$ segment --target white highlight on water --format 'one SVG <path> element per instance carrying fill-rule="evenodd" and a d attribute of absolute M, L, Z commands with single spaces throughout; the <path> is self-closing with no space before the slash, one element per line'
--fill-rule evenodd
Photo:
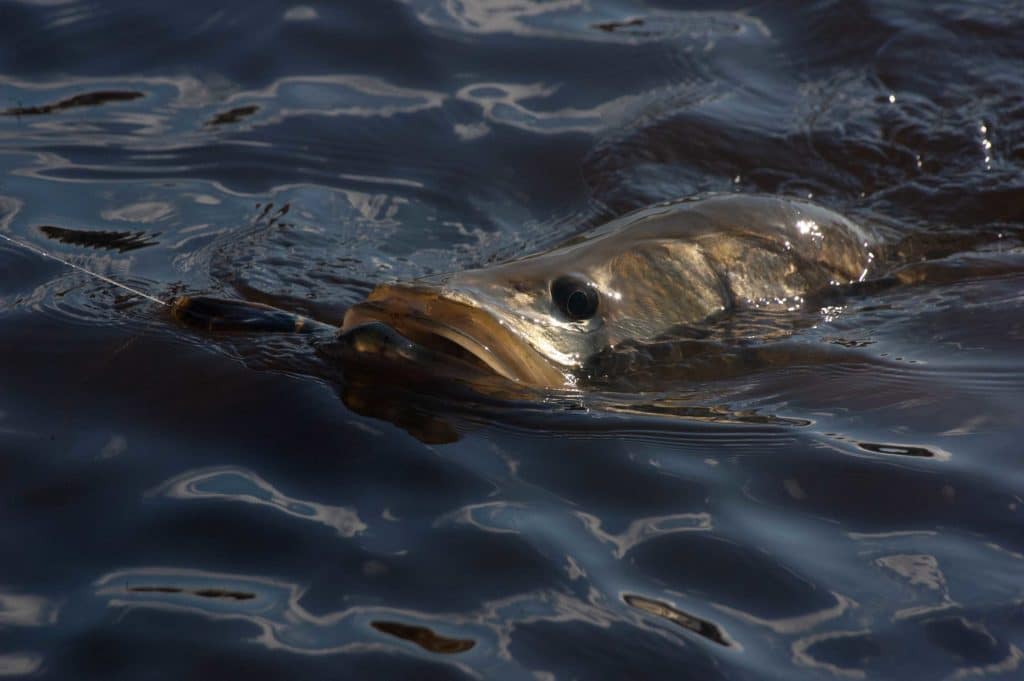
<path fill-rule="evenodd" d="M 144 292 L 100 274 L 84 268 L 40 248 L 13 238 L 1 232 L 0 237 L 10 243 L 30 251 L 45 258 L 53 260 L 79 272 L 86 274 L 114 286 L 125 290 L 150 301 L 164 306 L 168 306 L 168 303 Z"/>

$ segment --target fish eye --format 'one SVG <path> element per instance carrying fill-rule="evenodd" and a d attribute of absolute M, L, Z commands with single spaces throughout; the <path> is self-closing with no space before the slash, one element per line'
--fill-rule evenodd
<path fill-rule="evenodd" d="M 583 321 L 591 318 L 596 314 L 599 304 L 599 296 L 597 290 L 591 283 L 577 276 L 565 275 L 554 280 L 551 285 L 551 294 L 553 303 L 565 316 L 574 321 Z"/>

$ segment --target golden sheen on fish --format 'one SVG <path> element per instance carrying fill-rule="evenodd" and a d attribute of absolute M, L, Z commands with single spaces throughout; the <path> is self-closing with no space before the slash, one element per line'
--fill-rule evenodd
<path fill-rule="evenodd" d="M 860 281 L 873 274 L 875 234 L 832 211 L 800 200 L 750 195 L 727 195 L 658 206 L 633 213 L 547 252 L 489 267 L 406 283 L 380 285 L 344 315 L 343 334 L 369 322 L 382 322 L 415 343 L 487 367 L 508 379 L 534 386 L 563 386 L 575 382 L 575 373 L 590 357 L 624 341 L 651 341 L 680 325 L 697 323 L 715 313 L 747 306 L 790 308 L 800 305 L 804 294 L 831 286 Z"/>

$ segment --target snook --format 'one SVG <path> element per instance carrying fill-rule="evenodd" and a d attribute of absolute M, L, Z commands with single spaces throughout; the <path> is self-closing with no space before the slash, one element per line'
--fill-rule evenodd
<path fill-rule="evenodd" d="M 713 314 L 747 306 L 789 308 L 799 306 L 806 294 L 875 277 L 877 236 L 833 211 L 802 201 L 767 196 L 726 195 L 653 207 L 622 217 L 585 236 L 573 239 L 549 251 L 491 267 L 405 283 L 380 285 L 344 315 L 342 334 L 351 334 L 367 323 L 383 323 L 416 345 L 483 367 L 520 384 L 554 388 L 574 383 L 575 373 L 590 357 L 626 341 L 643 342 L 658 338 L 677 326 L 698 323 Z"/>

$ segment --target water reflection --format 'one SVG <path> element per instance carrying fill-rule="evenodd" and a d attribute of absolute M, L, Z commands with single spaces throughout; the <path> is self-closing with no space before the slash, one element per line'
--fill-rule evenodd
<path fill-rule="evenodd" d="M 289 497 L 281 493 L 268 482 L 254 473 L 245 469 L 228 467 L 224 468 L 202 469 L 190 471 L 168 481 L 151 493 L 155 495 L 184 500 L 196 500 L 215 499 L 259 505 L 300 519 L 322 524 L 335 529 L 341 537 L 352 538 L 366 531 L 367 527 L 355 510 L 349 507 L 333 506 Z"/>
<path fill-rule="evenodd" d="M 541 591 L 487 602 L 474 612 L 433 615 L 395 607 L 355 606 L 317 616 L 302 606 L 303 591 L 292 583 L 261 578 L 191 570 L 150 567 L 108 573 L 95 583 L 95 594 L 111 608 L 135 612 L 150 610 L 185 613 L 216 620 L 239 620 L 253 625 L 259 633 L 252 641 L 270 649 L 305 655 L 359 654 L 376 648 L 398 654 L 440 655 L 439 659 L 475 676 L 478 671 L 459 660 L 470 655 L 486 660 L 489 674 L 514 675 L 527 671 L 513 651 L 519 638 L 529 637 L 531 630 L 546 623 L 566 627 L 575 622 L 595 627 L 597 631 L 615 632 L 628 621 L 659 640 L 678 643 L 677 635 L 646 621 L 652 613 L 680 626 L 682 637 L 697 634 L 719 645 L 738 648 L 719 626 L 642 596 L 628 596 L 623 603 L 627 609 L 611 608 L 595 593 L 582 600 L 563 593 Z"/>
<path fill-rule="evenodd" d="M 586 530 L 601 542 L 610 544 L 615 547 L 613 554 L 615 558 L 620 559 L 636 546 L 651 539 L 681 532 L 709 531 L 713 529 L 711 515 L 707 513 L 683 513 L 657 517 L 643 518 L 632 521 L 624 532 L 617 534 L 612 534 L 601 529 L 601 520 L 595 516 L 581 512 L 575 514 L 582 520 Z"/>
<path fill-rule="evenodd" d="M 143 231 L 131 232 L 80 230 L 47 225 L 37 228 L 47 237 L 65 244 L 92 248 L 116 250 L 121 253 L 158 244 L 150 235 Z"/>
<path fill-rule="evenodd" d="M 47 114 L 74 108 L 99 106 L 104 104 L 118 102 L 127 102 L 144 97 L 144 93 L 132 91 L 97 91 L 72 96 L 54 103 L 31 106 L 19 106 L 0 111 L 0 115 L 13 116 L 29 116 Z"/>
<path fill-rule="evenodd" d="M 233 108 L 227 111 L 217 113 L 213 118 L 208 121 L 206 125 L 211 126 L 225 125 L 237 123 L 243 119 L 256 113 L 260 108 L 256 105 L 248 105 Z"/>
<path fill-rule="evenodd" d="M 849 598 L 838 593 L 833 592 L 828 595 L 834 600 L 834 605 L 812 612 L 791 617 L 773 618 L 760 617 L 733 607 L 718 603 L 712 604 L 715 609 L 751 624 L 766 628 L 778 634 L 791 634 L 803 632 L 817 627 L 824 623 L 844 616 L 850 609 L 858 607 L 858 603 Z"/>
<path fill-rule="evenodd" d="M 614 546 L 611 557 L 620 561 L 631 550 L 642 543 L 652 539 L 681 532 L 696 532 L 712 530 L 711 516 L 706 513 L 683 513 L 658 517 L 643 518 L 632 521 L 624 532 L 615 535 L 601 529 L 601 519 L 581 511 L 570 512 L 569 517 L 559 518 L 549 510 L 532 508 L 525 505 L 496 502 L 469 505 L 447 514 L 434 523 L 440 526 L 450 523 L 466 524 L 485 531 L 501 534 L 519 534 L 534 535 L 534 527 L 538 533 L 535 538 L 541 538 L 540 532 L 548 533 L 555 527 L 564 524 L 568 534 L 571 527 L 570 517 L 575 517 L 590 535 L 600 543 Z M 576 549 L 581 550 L 580 556 L 568 558 L 577 571 L 587 575 L 587 562 L 583 555 L 595 555 L 593 551 L 580 545 L 578 538 Z"/>
<path fill-rule="evenodd" d="M 858 679 L 866 678 L 867 672 L 859 666 L 848 666 L 856 662 L 860 665 L 881 654 L 882 648 L 872 637 L 871 631 L 866 630 L 825 632 L 801 638 L 793 643 L 791 649 L 793 662 L 802 667 L 827 671 L 834 677 Z M 841 664 L 828 660 L 829 655 L 844 660 Z"/>
<path fill-rule="evenodd" d="M 1019 670 L 1024 660 L 1024 654 L 1018 646 L 994 635 L 984 623 L 963 617 L 935 618 L 925 623 L 926 636 L 946 650 L 956 666 L 951 678 L 957 679 L 985 676 L 1000 676 Z"/>
<path fill-rule="evenodd" d="M 662 618 L 666 619 L 694 633 L 726 647 L 733 647 L 737 646 L 722 630 L 718 625 L 686 613 L 665 603 L 640 596 L 628 594 L 622 597 L 629 605 Z"/>
<path fill-rule="evenodd" d="M 27 676 L 36 673 L 41 669 L 43 662 L 42 656 L 33 653 L 25 652 L 19 652 L 17 653 L 4 653 L 0 654 L 0 676 Z"/>
<path fill-rule="evenodd" d="M 893 614 L 893 619 L 897 620 L 948 609 L 957 605 L 950 596 L 945 577 L 940 568 L 936 557 L 928 554 L 894 554 L 882 556 L 876 559 L 876 564 L 903 578 L 909 586 L 920 586 L 937 593 L 940 602 L 900 609 Z"/>
<path fill-rule="evenodd" d="M 285 119 L 306 116 L 327 117 L 346 116 L 363 118 L 370 117 L 388 118 L 400 114 L 406 114 L 439 107 L 443 104 L 446 95 L 434 91 L 397 86 L 383 79 L 364 75 L 323 75 L 291 76 L 277 80 L 264 89 L 234 93 L 227 101 L 228 105 L 251 106 L 250 102 L 259 103 L 264 111 L 265 123 L 279 123 Z"/>
<path fill-rule="evenodd" d="M 420 22 L 436 30 L 457 31 L 478 35 L 499 34 L 587 41 L 637 43 L 674 40 L 692 42 L 707 50 L 713 47 L 716 40 L 753 31 L 763 35 L 769 33 L 765 24 L 745 13 L 673 10 L 655 10 L 643 4 L 588 3 L 583 0 L 400 0 L 412 8 Z"/>
<path fill-rule="evenodd" d="M 201 598 L 220 599 L 225 599 L 239 601 L 251 600 L 257 596 L 253 593 L 238 591 L 234 591 L 218 588 L 185 589 L 180 587 L 166 586 L 134 586 L 127 589 L 132 592 L 138 593 L 181 594 L 193 595 Z"/>
<path fill-rule="evenodd" d="M 0 593 L 0 625 L 4 626 L 25 627 L 40 627 L 54 624 L 57 620 L 59 609 L 56 604 L 43 597 L 28 594 L 8 593 Z"/>
<path fill-rule="evenodd" d="M 908 445 L 862 442 L 858 442 L 857 446 L 867 451 L 880 454 L 911 457 L 930 458 L 936 459 L 942 461 L 948 461 L 951 457 L 950 453 L 934 448 L 912 445 Z"/>
<path fill-rule="evenodd" d="M 519 668 L 506 651 L 516 624 L 550 616 L 558 617 L 557 596 L 541 594 L 487 604 L 477 613 L 438 616 L 392 607 L 357 606 L 321 615 L 312 614 L 300 603 L 304 593 L 298 586 L 285 582 L 254 577 L 168 568 L 141 568 L 111 573 L 96 581 L 96 594 L 112 608 L 151 609 L 183 612 L 214 619 L 239 619 L 253 624 L 260 633 L 253 641 L 259 645 L 305 655 L 360 653 L 375 648 L 406 654 L 421 651 L 432 655 L 440 654 L 449 662 L 469 672 L 452 654 L 470 652 L 494 655 L 496 646 L 506 649 L 495 658 L 496 668 L 506 671 Z M 244 597 L 223 597 L 219 594 L 238 594 Z M 409 643 L 393 644 L 395 637 Z"/>
<path fill-rule="evenodd" d="M 296 5 L 287 9 L 283 16 L 285 21 L 301 22 L 308 21 L 314 21 L 320 17 L 315 8 L 307 5 Z"/>
<path fill-rule="evenodd" d="M 390 621 L 374 621 L 370 625 L 379 631 L 410 641 L 430 652 L 444 654 L 455 654 L 464 652 L 473 648 L 475 642 L 469 639 L 457 639 L 440 636 L 427 627 L 416 626 Z"/>
<path fill-rule="evenodd" d="M 454 94 L 457 99 L 474 103 L 481 108 L 484 119 L 490 123 L 508 125 L 532 132 L 546 134 L 560 134 L 569 132 L 594 133 L 612 126 L 632 109 L 636 109 L 640 98 L 633 96 L 626 96 L 602 103 L 590 109 L 568 108 L 548 111 L 528 106 L 526 102 L 537 102 L 551 97 L 557 90 L 556 86 L 541 84 L 523 84 L 482 82 L 465 86 Z M 486 133 L 487 128 L 473 127 L 463 127 L 460 136 L 464 139 L 474 139 Z"/>

